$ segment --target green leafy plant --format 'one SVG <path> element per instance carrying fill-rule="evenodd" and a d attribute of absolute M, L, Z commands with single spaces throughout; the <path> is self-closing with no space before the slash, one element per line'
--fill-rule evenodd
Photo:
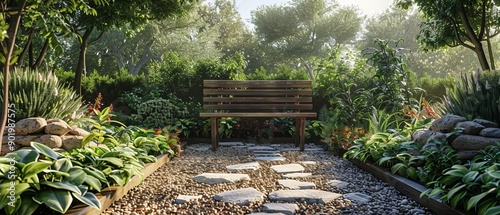
<path fill-rule="evenodd" d="M 59 118 L 68 121 L 81 117 L 86 108 L 80 96 L 75 95 L 75 92 L 69 87 L 59 82 L 54 74 L 47 72 L 39 72 L 26 69 L 19 69 L 12 72 L 9 82 L 9 102 L 16 105 L 14 106 L 15 114 L 15 120 L 18 120 L 30 117 Z M 0 77 L 0 83 L 3 83 L 3 77 Z M 0 102 L 3 102 L 3 98 L 0 98 Z"/>
<path fill-rule="evenodd" d="M 455 84 L 447 87 L 447 95 L 445 98 L 445 105 L 444 109 L 446 113 L 450 113 L 463 116 L 469 119 L 480 118 L 500 123 L 500 110 L 498 107 L 498 103 L 500 100 L 500 89 L 498 81 L 500 78 L 500 71 L 491 71 L 485 72 L 477 71 L 476 73 L 462 74 Z"/>
<path fill-rule="evenodd" d="M 19 150 L 8 154 L 0 159 L 0 209 L 4 209 L 7 214 L 24 214 L 28 215 L 33 213 L 42 205 L 60 213 L 65 213 L 75 201 L 74 199 L 97 209 L 101 208 L 100 202 L 93 193 L 88 190 L 91 188 L 100 189 L 100 182 L 96 181 L 94 177 L 86 172 L 84 168 L 75 165 L 66 157 L 54 151 L 48 147 L 40 143 L 32 142 L 31 145 L 34 150 Z M 40 158 L 41 154 L 45 156 L 45 160 Z"/>

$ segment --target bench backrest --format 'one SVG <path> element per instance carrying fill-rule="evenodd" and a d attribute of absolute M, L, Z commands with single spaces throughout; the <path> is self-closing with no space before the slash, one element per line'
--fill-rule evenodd
<path fill-rule="evenodd" d="M 244 111 L 251 112 L 278 112 L 290 111 L 299 112 L 302 110 L 312 110 L 312 82 L 305 80 L 255 80 L 239 81 L 217 80 L 204 80 L 203 99 L 203 108 L 206 110 L 212 110 L 216 111 L 223 110 L 233 112 L 240 112 Z"/>

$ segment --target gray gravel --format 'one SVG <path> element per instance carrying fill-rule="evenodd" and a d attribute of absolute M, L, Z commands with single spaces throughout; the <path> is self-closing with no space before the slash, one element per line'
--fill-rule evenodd
<path fill-rule="evenodd" d="M 378 214 L 433 214 L 426 208 L 421 206 L 385 183 L 375 178 L 370 174 L 358 168 L 348 161 L 328 153 L 319 151 L 301 152 L 281 152 L 287 161 L 258 161 L 262 167 L 256 170 L 242 170 L 229 172 L 225 166 L 254 161 L 252 151 L 242 148 L 220 147 L 216 153 L 209 150 L 193 150 L 196 148 L 208 145 L 196 144 L 189 145 L 180 158 L 175 158 L 144 180 L 141 185 L 133 189 L 123 198 L 117 201 L 102 214 L 194 214 L 198 215 L 209 214 L 246 214 L 254 212 L 262 212 L 264 203 L 270 202 L 266 196 L 263 202 L 252 203 L 248 206 L 241 206 L 231 203 L 218 202 L 213 200 L 215 194 L 232 190 L 252 187 L 265 194 L 284 189 L 279 186 L 277 181 L 283 178 L 269 167 L 275 165 L 295 163 L 302 161 L 315 161 L 317 165 L 305 165 L 305 172 L 313 172 L 312 176 L 298 179 L 301 181 L 314 182 L 317 189 L 344 194 L 355 192 L 363 193 L 372 197 L 371 201 L 364 204 L 349 200 L 342 197 L 324 205 L 309 205 L 303 202 L 297 202 L 299 209 L 296 214 L 315 214 L 319 215 L 334 214 Z M 251 180 L 232 183 L 209 185 L 193 181 L 192 177 L 205 172 L 245 173 L 250 176 Z M 182 204 L 174 204 L 175 200 L 180 195 L 202 195 L 201 199 Z M 346 188 L 338 188 L 327 185 L 330 180 L 338 180 L 350 183 Z"/>

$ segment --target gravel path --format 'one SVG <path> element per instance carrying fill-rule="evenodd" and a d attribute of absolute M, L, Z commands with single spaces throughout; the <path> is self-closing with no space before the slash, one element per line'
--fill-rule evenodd
<path fill-rule="evenodd" d="M 194 150 L 201 147 L 206 149 L 208 145 L 188 145 L 181 158 L 175 158 L 144 180 L 141 185 L 133 189 L 123 198 L 112 205 L 103 214 L 119 215 L 124 214 L 242 214 L 256 213 L 263 211 L 263 204 L 270 202 L 269 198 L 265 197 L 263 202 L 254 202 L 247 206 L 240 206 L 233 203 L 227 203 L 213 200 L 214 195 L 226 191 L 252 187 L 266 195 L 276 190 L 285 190 L 276 182 L 283 177 L 270 168 L 274 165 L 297 163 L 301 161 L 315 161 L 316 165 L 305 165 L 305 172 L 311 172 L 312 176 L 296 180 L 316 183 L 316 189 L 342 194 L 357 192 L 372 196 L 371 200 L 365 204 L 342 197 L 323 205 L 317 204 L 308 204 L 304 202 L 295 202 L 299 208 L 295 214 L 315 214 L 319 215 L 336 214 L 432 214 L 427 208 L 421 206 L 385 183 L 375 178 L 370 174 L 358 168 L 348 161 L 323 151 L 310 151 L 302 152 L 292 151 L 280 153 L 288 159 L 284 161 L 258 161 L 261 167 L 255 171 L 249 170 L 241 170 L 229 172 L 225 166 L 254 161 L 253 152 L 244 148 L 220 147 L 216 153 L 209 150 Z M 210 185 L 194 181 L 193 177 L 200 174 L 210 172 L 225 173 L 244 173 L 249 175 L 252 180 Z M 201 199 L 182 204 L 175 204 L 175 200 L 180 195 L 202 195 Z M 326 183 L 332 180 L 338 180 L 350 183 L 347 187 L 343 188 L 334 187 Z"/>

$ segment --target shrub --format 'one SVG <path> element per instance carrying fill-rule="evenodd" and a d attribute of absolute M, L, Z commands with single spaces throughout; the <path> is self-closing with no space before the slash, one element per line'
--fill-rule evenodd
<path fill-rule="evenodd" d="M 186 118 L 190 111 L 186 107 L 179 105 L 183 102 L 176 98 L 168 99 L 169 100 L 160 98 L 156 99 L 150 100 L 142 104 L 138 107 L 137 120 L 143 123 L 142 125 L 150 126 L 158 128 L 173 125 L 177 121 L 182 118 Z"/>
<path fill-rule="evenodd" d="M 500 86 L 499 82 L 500 78 L 500 71 L 493 71 L 483 72 L 477 71 L 476 73 L 464 74 L 458 79 L 456 84 L 447 88 L 447 95 L 445 98 L 445 103 L 444 112 L 463 116 L 469 119 L 480 118 L 500 123 L 500 110 L 499 106 L 500 98 Z"/>
<path fill-rule="evenodd" d="M 67 86 L 59 82 L 57 78 L 53 73 L 47 72 L 38 72 L 25 69 L 20 69 L 12 72 L 9 82 L 9 103 L 14 104 L 15 116 L 15 121 L 30 117 L 57 118 L 68 120 L 74 119 L 80 117 L 87 107 L 82 104 L 82 97 L 76 96 L 74 91 Z M 3 94 L 3 83 L 0 90 Z M 3 82 L 3 76 L 0 78 L 2 84 Z M 3 98 L 0 97 L 0 102 L 3 102 Z"/>

